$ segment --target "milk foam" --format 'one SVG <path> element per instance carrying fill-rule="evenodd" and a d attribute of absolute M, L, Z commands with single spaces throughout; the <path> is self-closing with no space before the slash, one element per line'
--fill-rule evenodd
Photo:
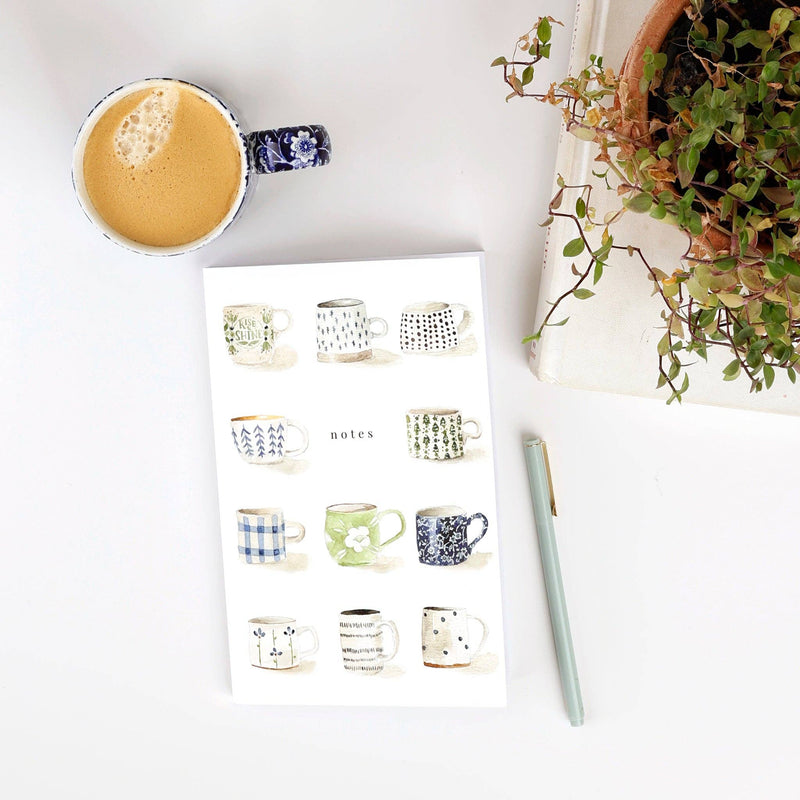
<path fill-rule="evenodd" d="M 121 122 L 114 135 L 114 149 L 118 158 L 131 167 L 140 166 L 156 155 L 167 142 L 174 122 L 174 114 L 179 101 L 179 89 L 172 87 L 159 87 L 146 96 Z"/>

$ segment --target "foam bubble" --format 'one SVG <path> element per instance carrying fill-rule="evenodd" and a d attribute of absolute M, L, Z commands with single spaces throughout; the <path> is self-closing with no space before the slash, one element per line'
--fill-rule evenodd
<path fill-rule="evenodd" d="M 169 138 L 174 119 L 174 113 L 179 101 L 179 90 L 172 87 L 160 87 L 155 89 L 136 106 L 121 122 L 114 135 L 114 144 L 116 156 L 132 168 L 141 165 L 157 154 Z"/>

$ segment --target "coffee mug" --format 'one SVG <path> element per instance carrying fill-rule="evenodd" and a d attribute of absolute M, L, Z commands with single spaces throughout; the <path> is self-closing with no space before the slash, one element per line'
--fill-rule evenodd
<path fill-rule="evenodd" d="M 311 627 L 296 627 L 296 620 L 290 617 L 267 616 L 249 619 L 249 644 L 250 662 L 253 666 L 268 669 L 287 669 L 295 667 L 318 650 L 319 643 L 316 631 Z M 300 647 L 299 639 L 306 633 L 312 637 L 313 643 L 310 648 L 304 651 Z"/>
<path fill-rule="evenodd" d="M 424 666 L 442 668 L 467 667 L 480 652 L 484 645 L 488 634 L 488 627 L 484 621 L 467 613 L 464 608 L 444 607 L 424 607 L 422 617 L 422 652 Z M 481 639 L 477 647 L 472 648 L 470 644 L 469 625 L 470 619 L 482 627 Z"/>
<path fill-rule="evenodd" d="M 306 168 L 327 164 L 330 159 L 330 139 L 323 125 L 308 125 L 257 131 L 246 135 L 233 110 L 213 92 L 185 81 L 169 78 L 150 78 L 123 85 L 107 95 L 92 109 L 79 130 L 73 150 L 72 178 L 77 197 L 87 217 L 112 241 L 133 251 L 149 255 L 174 255 L 189 252 L 216 239 L 238 215 L 259 174 Z"/>
<path fill-rule="evenodd" d="M 441 302 L 423 302 L 407 306 L 402 310 L 400 328 L 400 346 L 402 351 L 412 353 L 429 353 L 442 352 L 455 348 L 461 343 L 463 335 L 472 324 L 472 316 L 467 307 L 461 304 L 449 304 Z M 454 312 L 461 312 L 461 319 L 456 323 Z"/>
<path fill-rule="evenodd" d="M 430 460 L 445 460 L 463 457 L 465 444 L 468 439 L 478 439 L 483 431 L 478 421 L 470 418 L 464 419 L 459 411 L 451 409 L 424 408 L 408 410 L 406 417 L 408 450 L 412 457 Z M 475 432 L 468 432 L 463 428 L 470 423 L 475 427 Z"/>
<path fill-rule="evenodd" d="M 416 517 L 416 538 L 419 557 L 419 561 L 424 564 L 440 566 L 458 565 L 468 559 L 477 543 L 484 537 L 488 529 L 488 519 L 483 513 L 476 513 L 468 516 L 464 510 L 456 506 L 442 506 L 429 508 L 418 511 Z M 477 537 L 470 542 L 468 538 L 468 529 L 471 523 L 478 520 L 482 521 L 482 528 Z"/>
<path fill-rule="evenodd" d="M 348 671 L 364 674 L 375 674 L 382 671 L 385 663 L 396 656 L 399 646 L 399 635 L 396 625 L 393 621 L 383 621 L 379 611 L 368 609 L 355 609 L 340 612 L 340 639 L 344 668 Z M 385 651 L 383 640 L 383 629 L 389 630 L 393 638 L 393 645 L 390 652 Z"/>
<path fill-rule="evenodd" d="M 276 338 L 291 326 L 292 318 L 288 311 L 261 304 L 226 305 L 223 312 L 223 329 L 228 352 L 234 363 L 248 365 L 267 364 L 271 362 L 274 355 Z M 280 326 L 275 319 L 282 315 Z"/>
<path fill-rule="evenodd" d="M 359 503 L 331 505 L 326 510 L 325 532 L 326 544 L 330 554 L 342 566 L 362 566 L 374 563 L 382 549 L 401 537 L 405 531 L 405 519 L 401 512 L 396 510 L 388 510 L 378 511 L 375 505 Z M 400 530 L 384 542 L 380 542 L 380 522 L 386 515 L 395 515 L 400 521 Z"/>
<path fill-rule="evenodd" d="M 282 509 L 278 508 L 256 508 L 237 510 L 238 532 L 238 548 L 240 560 L 246 563 L 272 563 L 287 559 L 286 542 L 299 542 L 304 538 L 305 528 L 301 523 L 285 521 Z M 286 535 L 286 528 L 294 529 L 297 533 Z"/>
<path fill-rule="evenodd" d="M 245 461 L 254 464 L 273 464 L 304 453 L 308 446 L 308 431 L 299 423 L 283 416 L 263 415 L 231 418 L 231 426 L 233 439 L 238 452 Z M 290 427 L 298 430 L 302 438 L 301 444 L 293 449 L 286 449 L 287 432 Z"/>
<path fill-rule="evenodd" d="M 356 362 L 371 358 L 372 354 L 371 339 L 385 336 L 388 331 L 388 323 L 380 317 L 368 317 L 364 301 L 352 298 L 342 298 L 319 303 L 316 308 L 317 332 L 317 359 L 323 362 Z"/>

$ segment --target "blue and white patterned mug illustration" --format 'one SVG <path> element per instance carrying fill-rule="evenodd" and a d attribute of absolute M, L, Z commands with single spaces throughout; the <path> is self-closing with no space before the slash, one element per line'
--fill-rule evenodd
<path fill-rule="evenodd" d="M 278 616 L 255 617 L 248 621 L 249 631 L 248 637 L 250 662 L 253 666 L 265 669 L 281 670 L 295 667 L 318 650 L 319 642 L 316 631 L 310 626 L 297 626 L 295 618 Z M 299 639 L 306 634 L 313 640 L 311 646 L 305 650 L 301 648 Z"/>
<path fill-rule="evenodd" d="M 246 132 L 233 108 L 212 91 L 176 78 L 147 78 L 114 89 L 91 110 L 79 131 L 73 150 L 72 178 L 77 197 L 87 217 L 112 241 L 135 252 L 150 255 L 175 255 L 192 251 L 216 239 L 240 213 L 259 175 L 322 166 L 330 162 L 331 151 L 330 138 L 324 126 L 315 124 Z M 231 155 L 226 161 L 222 204 L 201 228 L 192 228 L 192 234 L 177 235 L 185 216 L 200 214 L 211 196 L 219 193 L 220 171 L 206 166 L 222 148 Z M 100 135 L 107 138 L 103 153 L 106 164 L 115 164 L 108 195 L 113 200 L 108 208 L 86 166 Z M 197 125 L 189 112 L 198 109 L 198 102 L 214 125 Z M 164 235 L 152 236 L 144 219 L 148 216 L 156 219 Z M 137 207 L 142 218 L 141 226 L 133 225 L 130 214 L 135 218 Z M 184 176 L 191 170 L 193 183 L 188 187 Z M 118 157 L 125 169 L 116 169 L 114 158 Z M 117 213 L 125 207 L 126 221 Z"/>
<path fill-rule="evenodd" d="M 452 566 L 465 562 L 486 533 L 489 525 L 487 517 L 479 512 L 469 515 L 459 506 L 441 506 L 419 510 L 416 516 L 416 538 L 419 560 L 423 564 L 438 566 Z M 471 523 L 481 521 L 481 530 L 471 542 L 468 532 Z"/>
<path fill-rule="evenodd" d="M 388 333 L 388 324 L 382 317 L 368 317 L 364 301 L 352 298 L 342 298 L 319 303 L 316 308 L 317 336 L 317 359 L 322 362 L 359 362 L 373 357 L 372 340 L 384 336 Z"/>
<path fill-rule="evenodd" d="M 237 510 L 238 548 L 240 560 L 248 564 L 270 564 L 287 560 L 286 542 L 296 543 L 302 541 L 305 535 L 305 528 L 301 523 L 285 520 L 283 510 L 279 508 L 254 508 Z M 287 529 L 295 531 L 287 535 Z"/>
<path fill-rule="evenodd" d="M 309 442 L 307 429 L 299 423 L 283 416 L 273 415 L 256 415 L 231 418 L 231 430 L 234 443 L 239 454 L 246 462 L 253 464 L 274 464 L 282 462 L 286 458 L 296 457 L 306 451 Z M 297 447 L 288 448 L 288 434 L 290 428 L 296 430 L 301 440 Z"/>

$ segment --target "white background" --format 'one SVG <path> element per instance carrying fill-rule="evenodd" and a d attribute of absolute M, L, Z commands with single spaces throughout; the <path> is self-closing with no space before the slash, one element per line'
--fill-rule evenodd
<path fill-rule="evenodd" d="M 424 796 L 590 798 L 780 798 L 796 796 L 800 691 L 797 686 L 800 543 L 796 511 L 800 419 L 565 390 L 537 383 L 528 372 L 522 337 L 529 332 L 536 295 L 557 123 L 549 109 L 521 101 L 506 105 L 498 71 L 487 68 L 543 12 L 569 18 L 571 4 L 546 4 L 543 0 L 259 3 L 109 0 L 29 3 L 4 0 L 0 30 L 2 106 L 2 396 L 3 444 L 0 672 L 3 787 L 12 797 L 251 797 L 266 790 L 306 797 Z M 504 710 L 285 708 L 235 706 L 230 698 L 201 274 L 203 266 L 353 259 L 484 249 L 486 256 L 506 620 L 509 704 Z M 69 175 L 71 144 L 83 117 L 106 90 L 157 73 L 184 77 L 216 89 L 260 126 L 323 121 L 333 137 L 334 161 L 322 170 L 264 178 L 245 216 L 215 244 L 186 257 L 157 261 L 124 252 L 93 231 L 73 198 Z M 550 444 L 559 509 L 558 537 L 587 717 L 584 729 L 569 728 L 560 695 L 520 440 L 535 431 Z"/>
<path fill-rule="evenodd" d="M 476 256 L 290 266 L 208 269 L 204 274 L 223 557 L 233 691 L 237 702 L 290 704 L 496 706 L 505 704 L 501 596 L 497 551 L 497 525 L 480 259 Z M 328 553 L 324 536 L 325 508 L 341 503 L 371 503 L 380 510 L 397 509 L 405 516 L 406 533 L 382 551 L 376 566 L 340 567 Z M 316 359 L 316 303 L 341 297 L 357 297 L 365 302 L 367 316 L 386 319 L 388 336 L 372 339 L 373 359 L 351 364 L 320 363 Z M 416 552 L 415 511 L 442 505 L 459 505 L 469 514 L 482 511 L 490 521 L 489 531 L 465 564 L 450 568 L 421 565 Z M 426 606 L 459 607 L 487 622 L 490 637 L 472 665 L 466 669 L 440 670 L 423 666 L 420 635 L 422 609 Z M 469 355 L 414 355 L 400 352 L 399 325 L 402 309 L 413 302 L 433 299 L 465 304 L 474 320 L 458 352 L 476 351 Z M 279 337 L 273 365 L 257 367 L 237 366 L 228 355 L 222 327 L 223 307 L 243 302 L 259 302 L 289 309 L 294 323 Z M 356 608 L 375 609 L 398 624 L 400 651 L 377 680 L 343 670 L 339 638 L 339 611 Z M 450 407 L 481 423 L 482 437 L 467 440 L 463 457 L 442 463 L 415 459 L 408 455 L 405 415 L 408 408 Z M 239 456 L 232 440 L 230 420 L 235 416 L 280 414 L 301 422 L 310 432 L 307 452 L 274 465 L 251 465 Z M 249 618 L 276 615 L 294 617 L 299 626 L 314 626 L 321 649 L 297 670 L 277 673 L 251 667 Z M 237 508 L 282 506 L 287 517 L 306 526 L 303 542 L 287 544 L 288 560 L 278 565 L 242 564 L 237 553 Z M 395 514 L 381 520 L 381 542 L 390 539 L 401 528 Z M 478 648 L 480 626 L 470 625 L 470 647 Z M 295 447 L 300 435 L 289 428 L 286 447 Z M 471 539 L 482 529 L 478 522 L 468 530 Z M 363 432 L 365 439 L 351 439 L 353 432 Z"/>

